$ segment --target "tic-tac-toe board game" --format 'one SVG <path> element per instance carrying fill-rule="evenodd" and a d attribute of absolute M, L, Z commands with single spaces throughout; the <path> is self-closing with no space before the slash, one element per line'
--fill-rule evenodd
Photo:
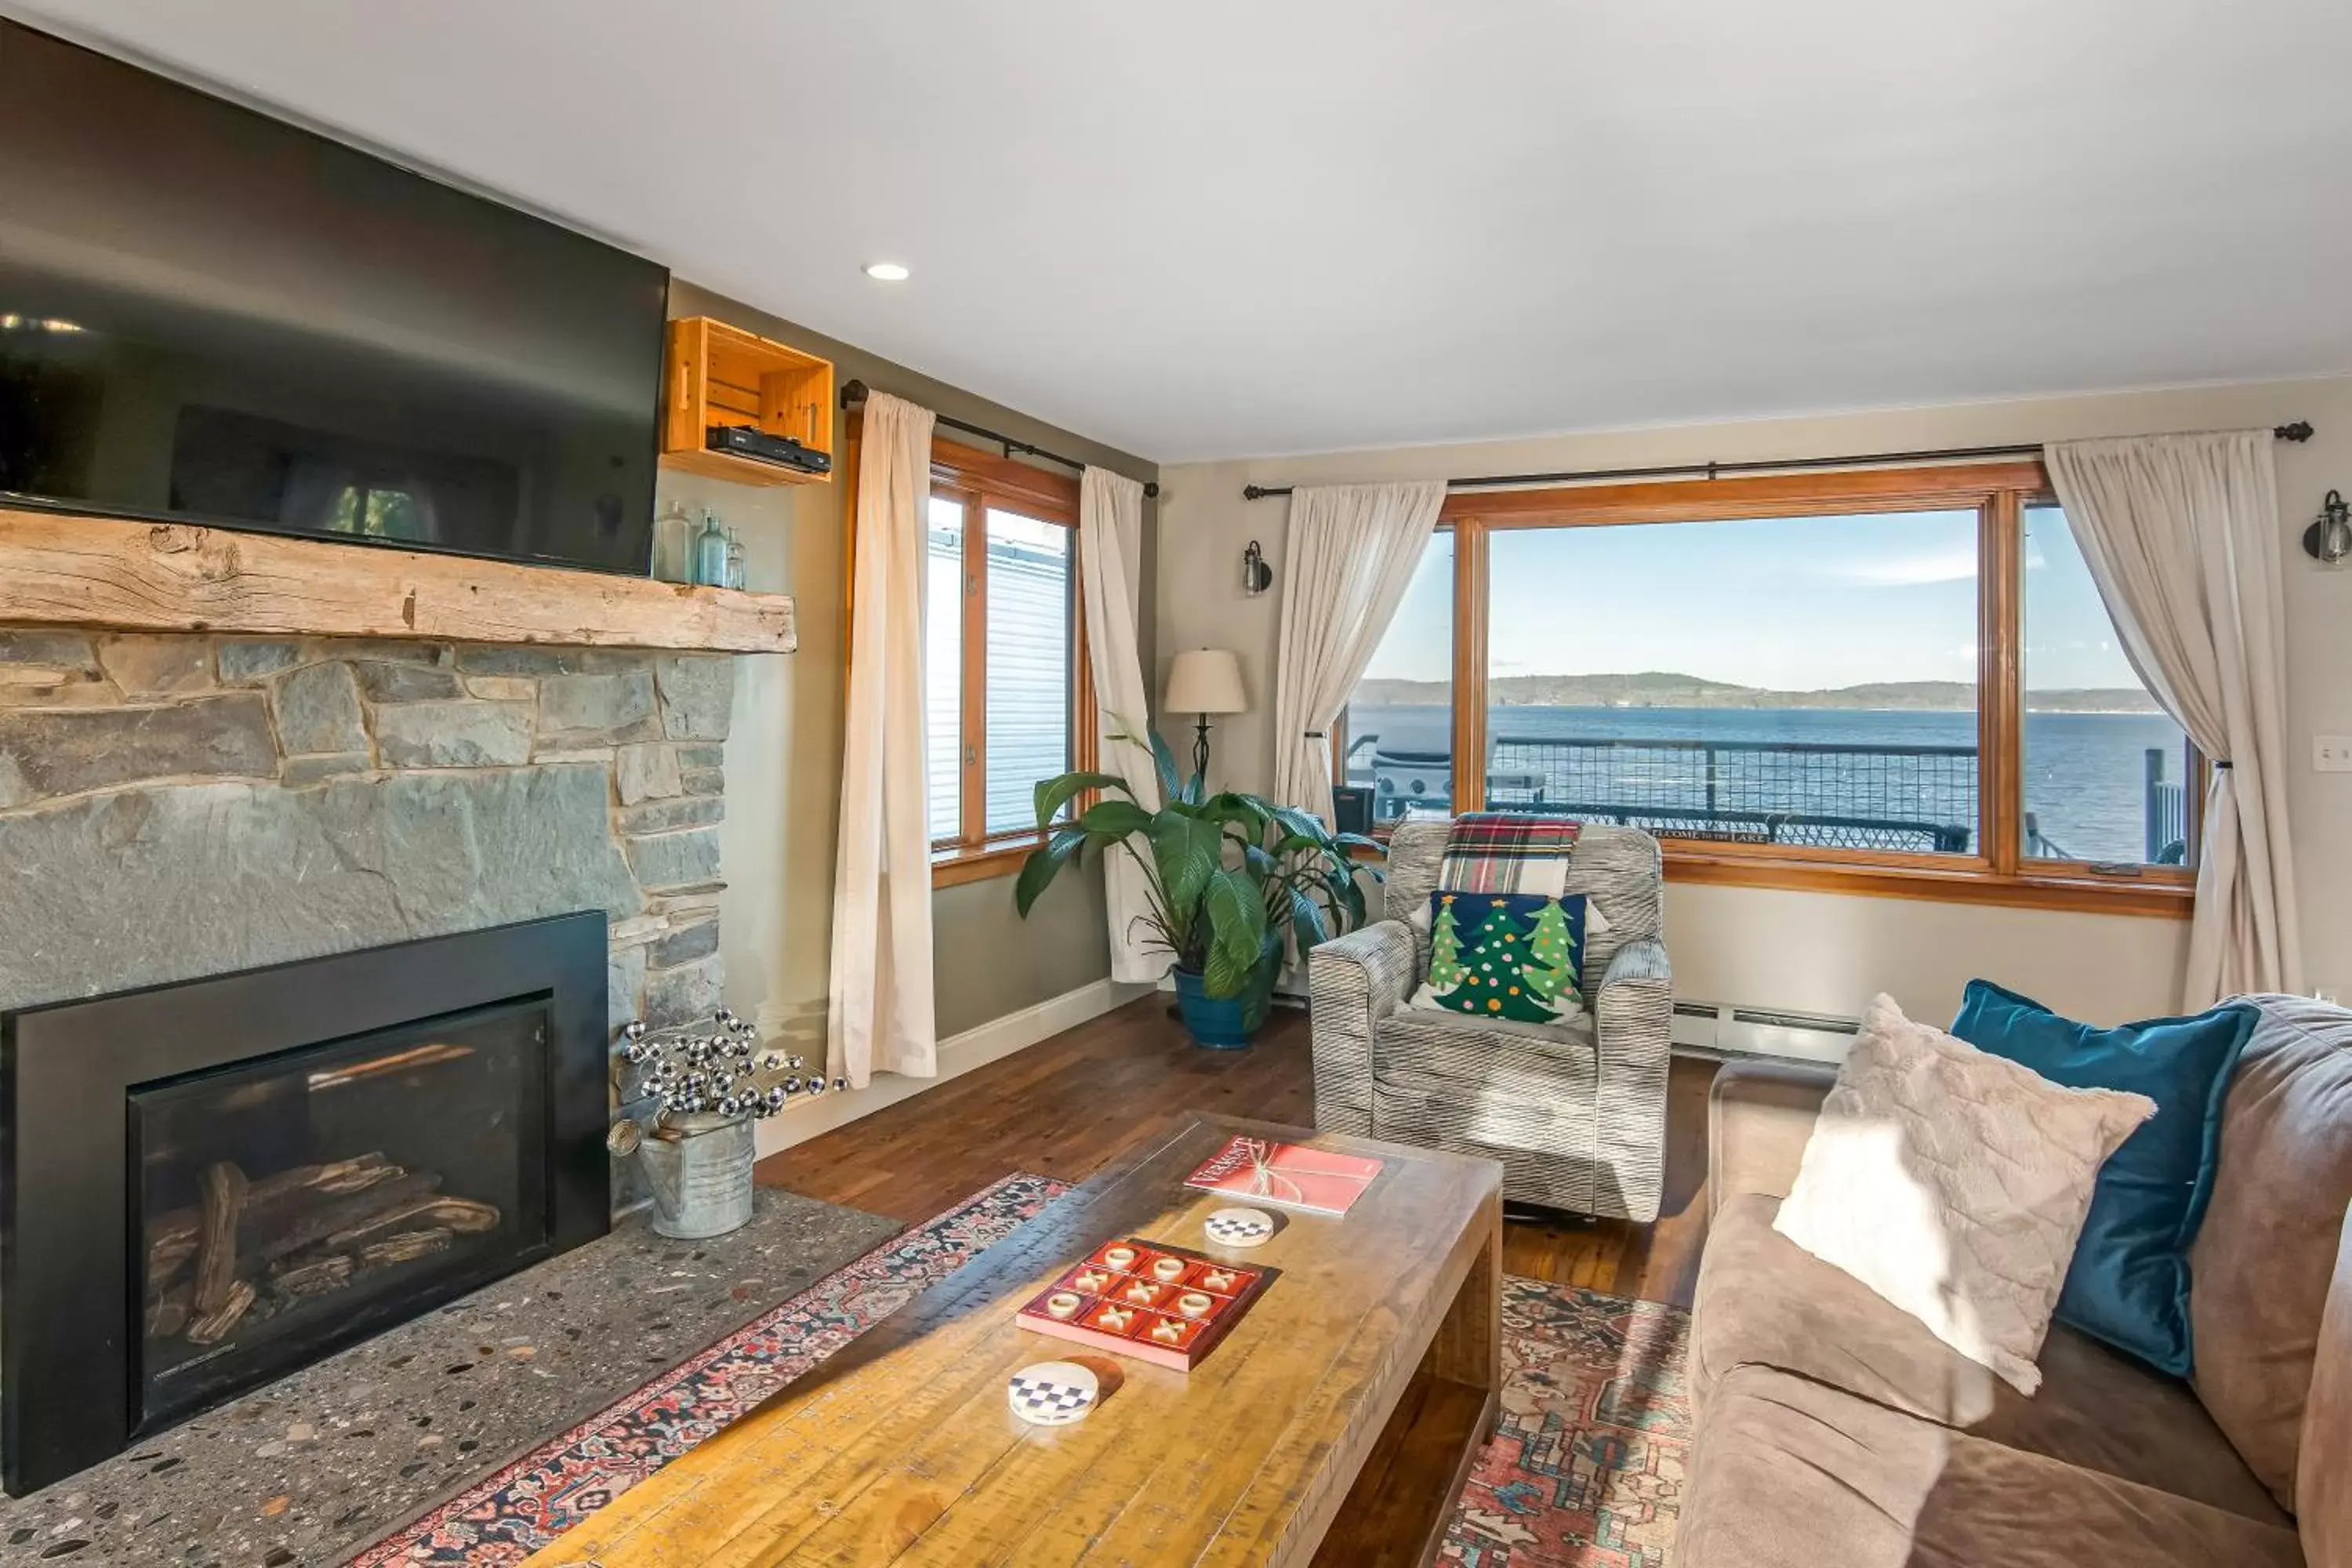
<path fill-rule="evenodd" d="M 1180 1370 L 1190 1370 L 1207 1356 L 1271 1284 L 1279 1270 L 1231 1263 L 1169 1245 L 1129 1237 L 1108 1242 L 1021 1310 L 1016 1320 L 1020 1327 Z"/>

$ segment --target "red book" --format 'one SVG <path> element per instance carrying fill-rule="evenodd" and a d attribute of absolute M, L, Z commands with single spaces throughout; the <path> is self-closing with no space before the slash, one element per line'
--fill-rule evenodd
<path fill-rule="evenodd" d="M 1188 1178 L 1187 1185 L 1247 1200 L 1329 1215 L 1343 1215 L 1383 1168 L 1381 1160 L 1238 1135 Z"/>

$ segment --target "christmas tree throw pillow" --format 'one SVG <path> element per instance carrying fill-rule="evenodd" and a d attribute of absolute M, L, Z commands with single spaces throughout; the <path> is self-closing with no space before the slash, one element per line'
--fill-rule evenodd
<path fill-rule="evenodd" d="M 1572 1018 L 1583 1009 L 1579 975 L 1589 929 L 1606 930 L 1606 921 L 1583 896 L 1437 890 L 1429 908 L 1430 974 L 1407 1005 L 1416 1008 L 1535 1024 L 1555 1024 Z"/>

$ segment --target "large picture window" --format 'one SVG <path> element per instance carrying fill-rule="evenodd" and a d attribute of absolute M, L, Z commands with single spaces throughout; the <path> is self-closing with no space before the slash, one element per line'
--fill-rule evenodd
<path fill-rule="evenodd" d="M 1457 495 L 1344 721 L 1347 780 L 1373 791 L 1375 826 L 1475 805 L 1638 825 L 1660 837 L 1675 878 L 2186 914 L 2202 764 L 2126 658 L 2039 465 L 2029 462 Z"/>

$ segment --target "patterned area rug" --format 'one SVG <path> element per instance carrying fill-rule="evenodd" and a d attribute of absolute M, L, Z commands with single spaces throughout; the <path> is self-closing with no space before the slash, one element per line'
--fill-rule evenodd
<path fill-rule="evenodd" d="M 496 1472 L 420 1520 L 350 1560 L 355 1568 L 396 1564 L 499 1565 L 519 1563 L 641 1479 L 684 1454 L 1038 1214 L 1068 1186 L 1045 1177 L 1016 1174 L 992 1185 L 940 1216 L 902 1233 L 552 1441 Z"/>
<path fill-rule="evenodd" d="M 1467 1568 L 1664 1568 L 1676 1522 L 1690 1425 L 1683 1378 L 1687 1318 L 1676 1310 L 1516 1278 L 1506 1278 L 1503 1426 L 1472 1474 L 1440 1559 Z M 352 1560 L 357 1568 L 403 1564 L 517 1564 L 638 1481 L 690 1449 L 1025 1222 L 1068 1188 L 1045 1177 L 1014 1174 L 887 1243 Z"/>
<path fill-rule="evenodd" d="M 1470 1476 L 1439 1561 L 1469 1568 L 1662 1568 L 1671 1562 L 1690 1438 L 1691 1415 L 1685 1381 L 1688 1318 L 1678 1309 L 1507 1275 L 1503 1295 L 1504 1384 L 1500 1429 Z"/>

